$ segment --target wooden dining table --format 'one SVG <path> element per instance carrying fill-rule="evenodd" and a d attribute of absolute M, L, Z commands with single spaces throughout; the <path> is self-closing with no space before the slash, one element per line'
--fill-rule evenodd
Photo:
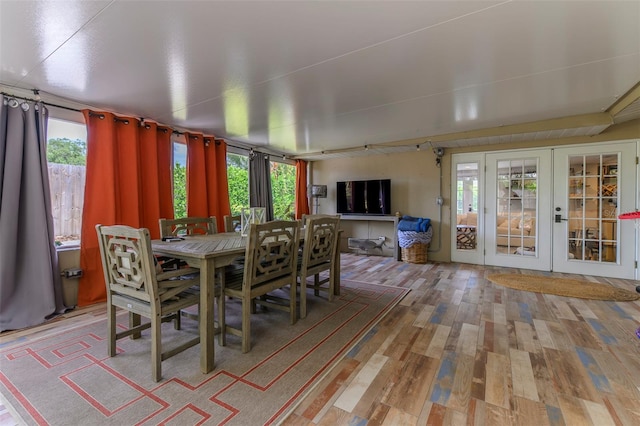
<path fill-rule="evenodd" d="M 190 266 L 200 269 L 200 300 L 199 325 L 201 352 L 200 357 L 200 366 L 202 373 L 210 373 L 214 368 L 215 359 L 214 350 L 214 337 L 215 333 L 214 316 L 215 293 L 214 295 L 216 269 L 230 265 L 235 259 L 245 254 L 248 238 L 234 232 L 205 235 L 199 235 L 185 236 L 182 240 L 174 241 L 151 240 L 152 249 L 155 254 L 183 260 Z M 340 295 L 340 251 L 337 249 L 332 270 L 335 278 L 335 287 L 334 294 Z"/>
<path fill-rule="evenodd" d="M 215 299 L 214 294 L 216 269 L 230 265 L 234 260 L 245 253 L 248 237 L 243 237 L 234 232 L 208 235 L 199 235 L 187 236 L 178 241 L 172 241 L 152 240 L 152 249 L 155 254 L 183 260 L 190 266 L 200 269 L 200 298 L 199 325 L 201 352 L 200 357 L 200 366 L 202 373 L 208 373 L 213 370 L 215 361 L 214 356 L 214 307 Z"/>

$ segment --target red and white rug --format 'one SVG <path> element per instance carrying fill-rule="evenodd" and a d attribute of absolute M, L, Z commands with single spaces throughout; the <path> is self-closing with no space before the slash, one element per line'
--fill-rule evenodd
<path fill-rule="evenodd" d="M 150 341 L 148 331 L 138 340 L 123 339 L 118 341 L 119 354 L 112 358 L 107 356 L 105 319 L 33 340 L 6 342 L 0 348 L 0 390 L 5 405 L 26 424 L 92 424 L 144 425 L 159 424 L 193 425 L 214 424 L 243 425 L 272 424 L 284 418 L 313 386 L 322 377 L 394 306 L 405 296 L 408 289 L 342 280 L 342 295 L 329 302 L 323 297 L 308 296 L 308 317 L 290 326 L 288 314 L 280 311 L 259 312 L 252 316 L 252 351 L 242 355 L 238 338 L 229 335 L 227 347 L 215 346 L 216 369 L 205 375 L 199 372 L 199 345 L 162 362 L 163 381 L 157 383 L 152 380 L 150 364 Z M 197 332 L 196 322 L 183 319 L 183 330 L 175 331 L 170 323 L 163 328 L 163 344 L 169 347 Z M 228 322 L 239 320 L 239 303 L 229 302 Z M 124 324 L 126 315 L 119 317 Z"/>

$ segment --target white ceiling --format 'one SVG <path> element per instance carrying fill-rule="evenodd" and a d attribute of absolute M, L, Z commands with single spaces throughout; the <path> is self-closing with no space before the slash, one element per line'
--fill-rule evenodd
<path fill-rule="evenodd" d="M 0 81 L 3 91 L 39 89 L 43 100 L 71 106 L 81 105 L 154 120 L 178 129 L 197 131 L 301 158 L 318 158 L 321 152 L 350 155 L 368 147 L 382 151 L 390 143 L 396 150 L 415 149 L 415 140 L 432 141 L 439 147 L 508 142 L 561 135 L 598 134 L 616 121 L 640 118 L 640 1 L 253 1 L 0 1 Z M 614 107 L 622 96 L 625 109 Z"/>

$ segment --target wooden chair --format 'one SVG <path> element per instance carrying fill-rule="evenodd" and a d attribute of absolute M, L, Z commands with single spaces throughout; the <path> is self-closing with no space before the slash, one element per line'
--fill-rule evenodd
<path fill-rule="evenodd" d="M 339 215 L 321 214 L 303 214 L 301 220 L 301 224 L 302 226 L 306 226 L 308 220 L 316 218 L 340 218 L 340 216 Z"/>
<path fill-rule="evenodd" d="M 290 321 L 292 325 L 297 321 L 296 304 L 296 274 L 298 257 L 299 237 L 299 225 L 297 221 L 273 221 L 261 224 L 251 224 L 248 237 L 244 268 L 235 272 L 228 272 L 222 296 L 220 300 L 221 318 L 225 318 L 225 295 L 240 300 L 242 304 L 242 322 L 240 330 L 223 323 L 220 344 L 225 346 L 226 332 L 242 337 L 242 350 L 244 354 L 251 349 L 250 332 L 250 314 L 255 311 L 255 303 L 285 311 L 290 313 Z M 289 298 L 277 297 L 271 294 L 274 290 L 287 287 L 289 285 Z"/>
<path fill-rule="evenodd" d="M 300 318 L 306 318 L 306 290 L 307 286 L 314 289 L 314 293 L 317 297 L 320 290 L 328 292 L 328 300 L 332 302 L 335 291 L 335 275 L 333 269 L 335 256 L 338 249 L 339 216 L 318 215 L 318 216 L 306 216 L 304 244 L 299 262 L 298 274 L 300 289 Z M 320 274 L 324 271 L 329 271 L 329 277 L 320 281 Z M 308 286 L 307 277 L 314 275 L 314 284 Z"/>
<path fill-rule="evenodd" d="M 165 219 L 163 218 L 159 220 L 161 238 L 173 236 L 196 235 L 217 234 L 217 218 L 212 216 L 213 217 L 192 217 L 176 219 Z"/>
<path fill-rule="evenodd" d="M 161 323 L 173 320 L 175 329 L 180 329 L 180 310 L 193 305 L 199 305 L 199 278 L 198 269 L 186 268 L 168 272 L 157 271 L 154 264 L 149 231 L 145 228 L 137 229 L 122 225 L 110 226 L 96 225 L 107 293 L 108 347 L 108 353 L 110 357 L 116 356 L 116 341 L 129 335 L 133 339 L 139 338 L 143 329 L 151 328 L 151 363 L 153 379 L 158 382 L 161 378 L 161 361 L 199 343 L 199 335 L 175 348 L 163 352 L 161 340 Z M 116 307 L 129 312 L 129 326 L 127 330 L 118 332 L 116 324 Z M 141 316 L 149 318 L 150 322 L 141 325 Z"/>
<path fill-rule="evenodd" d="M 235 232 L 239 227 L 241 223 L 241 220 L 240 215 L 235 216 L 225 215 L 224 218 L 224 222 L 225 232 Z"/>
<path fill-rule="evenodd" d="M 186 236 L 193 235 L 217 234 L 217 222 L 216 217 L 187 217 L 189 218 L 171 219 L 159 218 L 160 236 L 161 238 Z M 186 266 L 186 263 L 169 257 L 159 257 L 158 260 L 164 270 L 176 269 Z"/>

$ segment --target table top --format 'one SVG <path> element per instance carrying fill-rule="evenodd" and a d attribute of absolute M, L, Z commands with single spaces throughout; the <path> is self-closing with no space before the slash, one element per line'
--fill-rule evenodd
<path fill-rule="evenodd" d="M 221 255 L 234 254 L 241 254 L 245 251 L 248 238 L 234 232 L 205 235 L 199 235 L 185 236 L 182 240 L 176 241 L 151 240 L 152 251 L 160 254 L 178 256 L 179 255 L 188 255 L 195 258 L 204 259 Z"/>

